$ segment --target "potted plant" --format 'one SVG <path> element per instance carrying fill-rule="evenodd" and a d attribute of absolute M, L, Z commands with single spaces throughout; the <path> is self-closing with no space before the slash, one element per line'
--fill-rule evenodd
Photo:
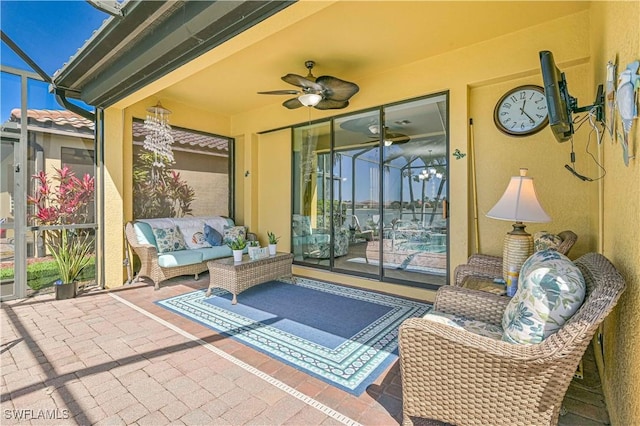
<path fill-rule="evenodd" d="M 53 228 L 43 230 L 43 237 L 47 250 L 54 257 L 58 270 L 60 279 L 54 283 L 56 290 L 56 299 L 63 299 L 75 297 L 77 292 L 77 280 L 83 269 L 90 263 L 94 248 L 94 235 L 92 229 L 70 228 L 66 226 L 87 223 L 90 209 L 92 205 L 95 191 L 95 179 L 86 173 L 82 179 L 78 178 L 67 165 L 60 169 L 54 169 L 55 173 L 51 180 L 43 170 L 32 177 L 36 182 L 35 195 L 28 197 L 28 204 L 35 206 L 35 213 L 30 216 L 35 225 L 45 226 Z"/>
<path fill-rule="evenodd" d="M 227 244 L 233 251 L 234 262 L 241 262 L 243 255 L 243 251 L 247 246 L 247 241 L 242 236 L 238 236 L 238 238 L 234 240 L 229 241 Z"/>
<path fill-rule="evenodd" d="M 280 238 L 280 237 L 276 236 L 273 232 L 267 231 L 268 238 L 269 244 L 269 254 L 273 257 L 276 253 L 277 244 Z"/>

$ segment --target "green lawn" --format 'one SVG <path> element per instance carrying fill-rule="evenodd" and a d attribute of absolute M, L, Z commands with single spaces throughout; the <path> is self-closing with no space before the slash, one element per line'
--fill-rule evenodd
<path fill-rule="evenodd" d="M 27 266 L 27 285 L 33 290 L 40 290 L 44 288 L 51 287 L 55 281 L 59 279 L 57 267 L 55 261 L 49 261 L 37 262 Z M 93 257 L 88 265 L 84 269 L 79 277 L 79 281 L 86 281 L 95 279 L 95 258 Z M 4 281 L 13 279 L 14 275 L 14 267 L 9 268 L 4 268 L 0 269 L 0 280 Z"/>

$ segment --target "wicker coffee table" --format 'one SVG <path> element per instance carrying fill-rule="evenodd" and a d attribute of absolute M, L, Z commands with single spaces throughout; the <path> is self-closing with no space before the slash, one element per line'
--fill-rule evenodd
<path fill-rule="evenodd" d="M 207 266 L 210 274 L 210 282 L 205 296 L 209 297 L 213 288 L 222 288 L 233 294 L 232 304 L 237 304 L 237 295 L 243 291 L 256 285 L 264 283 L 285 276 L 289 277 L 292 276 L 292 268 L 293 255 L 290 253 L 278 253 L 274 256 L 256 260 L 250 260 L 246 254 L 241 262 L 234 262 L 233 258 L 216 259 L 207 262 Z"/>

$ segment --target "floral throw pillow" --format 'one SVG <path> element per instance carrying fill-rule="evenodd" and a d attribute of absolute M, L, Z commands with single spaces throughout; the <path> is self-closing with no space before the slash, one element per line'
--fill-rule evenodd
<path fill-rule="evenodd" d="M 234 226 L 232 227 L 225 227 L 224 232 L 223 241 L 224 245 L 237 240 L 240 235 L 246 240 L 246 227 L 242 226 Z"/>
<path fill-rule="evenodd" d="M 520 343 L 537 344 L 560 329 L 581 306 L 585 298 L 586 286 L 584 279 L 578 267 L 573 264 L 570 259 L 554 250 L 550 249 L 537 252 L 526 260 L 522 267 L 517 292 L 508 304 L 503 316 L 502 325 L 504 332 L 502 340 L 512 343 Z"/>
<path fill-rule="evenodd" d="M 177 227 L 169 227 L 165 228 L 153 228 L 153 233 L 156 239 L 157 246 L 159 254 L 173 251 L 186 250 L 186 245 L 184 239 Z"/>
<path fill-rule="evenodd" d="M 535 251 L 541 251 L 549 249 L 557 250 L 563 240 L 560 236 L 546 232 L 547 231 L 542 231 L 534 233 L 534 245 Z"/>

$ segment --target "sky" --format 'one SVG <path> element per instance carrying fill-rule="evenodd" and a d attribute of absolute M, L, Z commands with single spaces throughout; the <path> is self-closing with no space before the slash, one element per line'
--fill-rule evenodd
<path fill-rule="evenodd" d="M 47 1 L 13 0 L 0 0 L 0 26 L 5 34 L 26 53 L 30 56 L 32 60 L 50 76 L 62 67 L 92 35 L 109 16 L 82 0 L 51 0 Z M 11 109 L 20 107 L 20 78 L 3 73 L 1 78 L 0 123 L 9 119 Z M 28 108 L 41 109 L 63 109 L 55 100 L 54 96 L 48 92 L 48 84 L 36 82 L 29 82 Z M 3 42 L 0 51 L 0 65 L 31 71 L 30 67 L 23 61 Z M 88 109 L 92 107 L 79 104 Z"/>

